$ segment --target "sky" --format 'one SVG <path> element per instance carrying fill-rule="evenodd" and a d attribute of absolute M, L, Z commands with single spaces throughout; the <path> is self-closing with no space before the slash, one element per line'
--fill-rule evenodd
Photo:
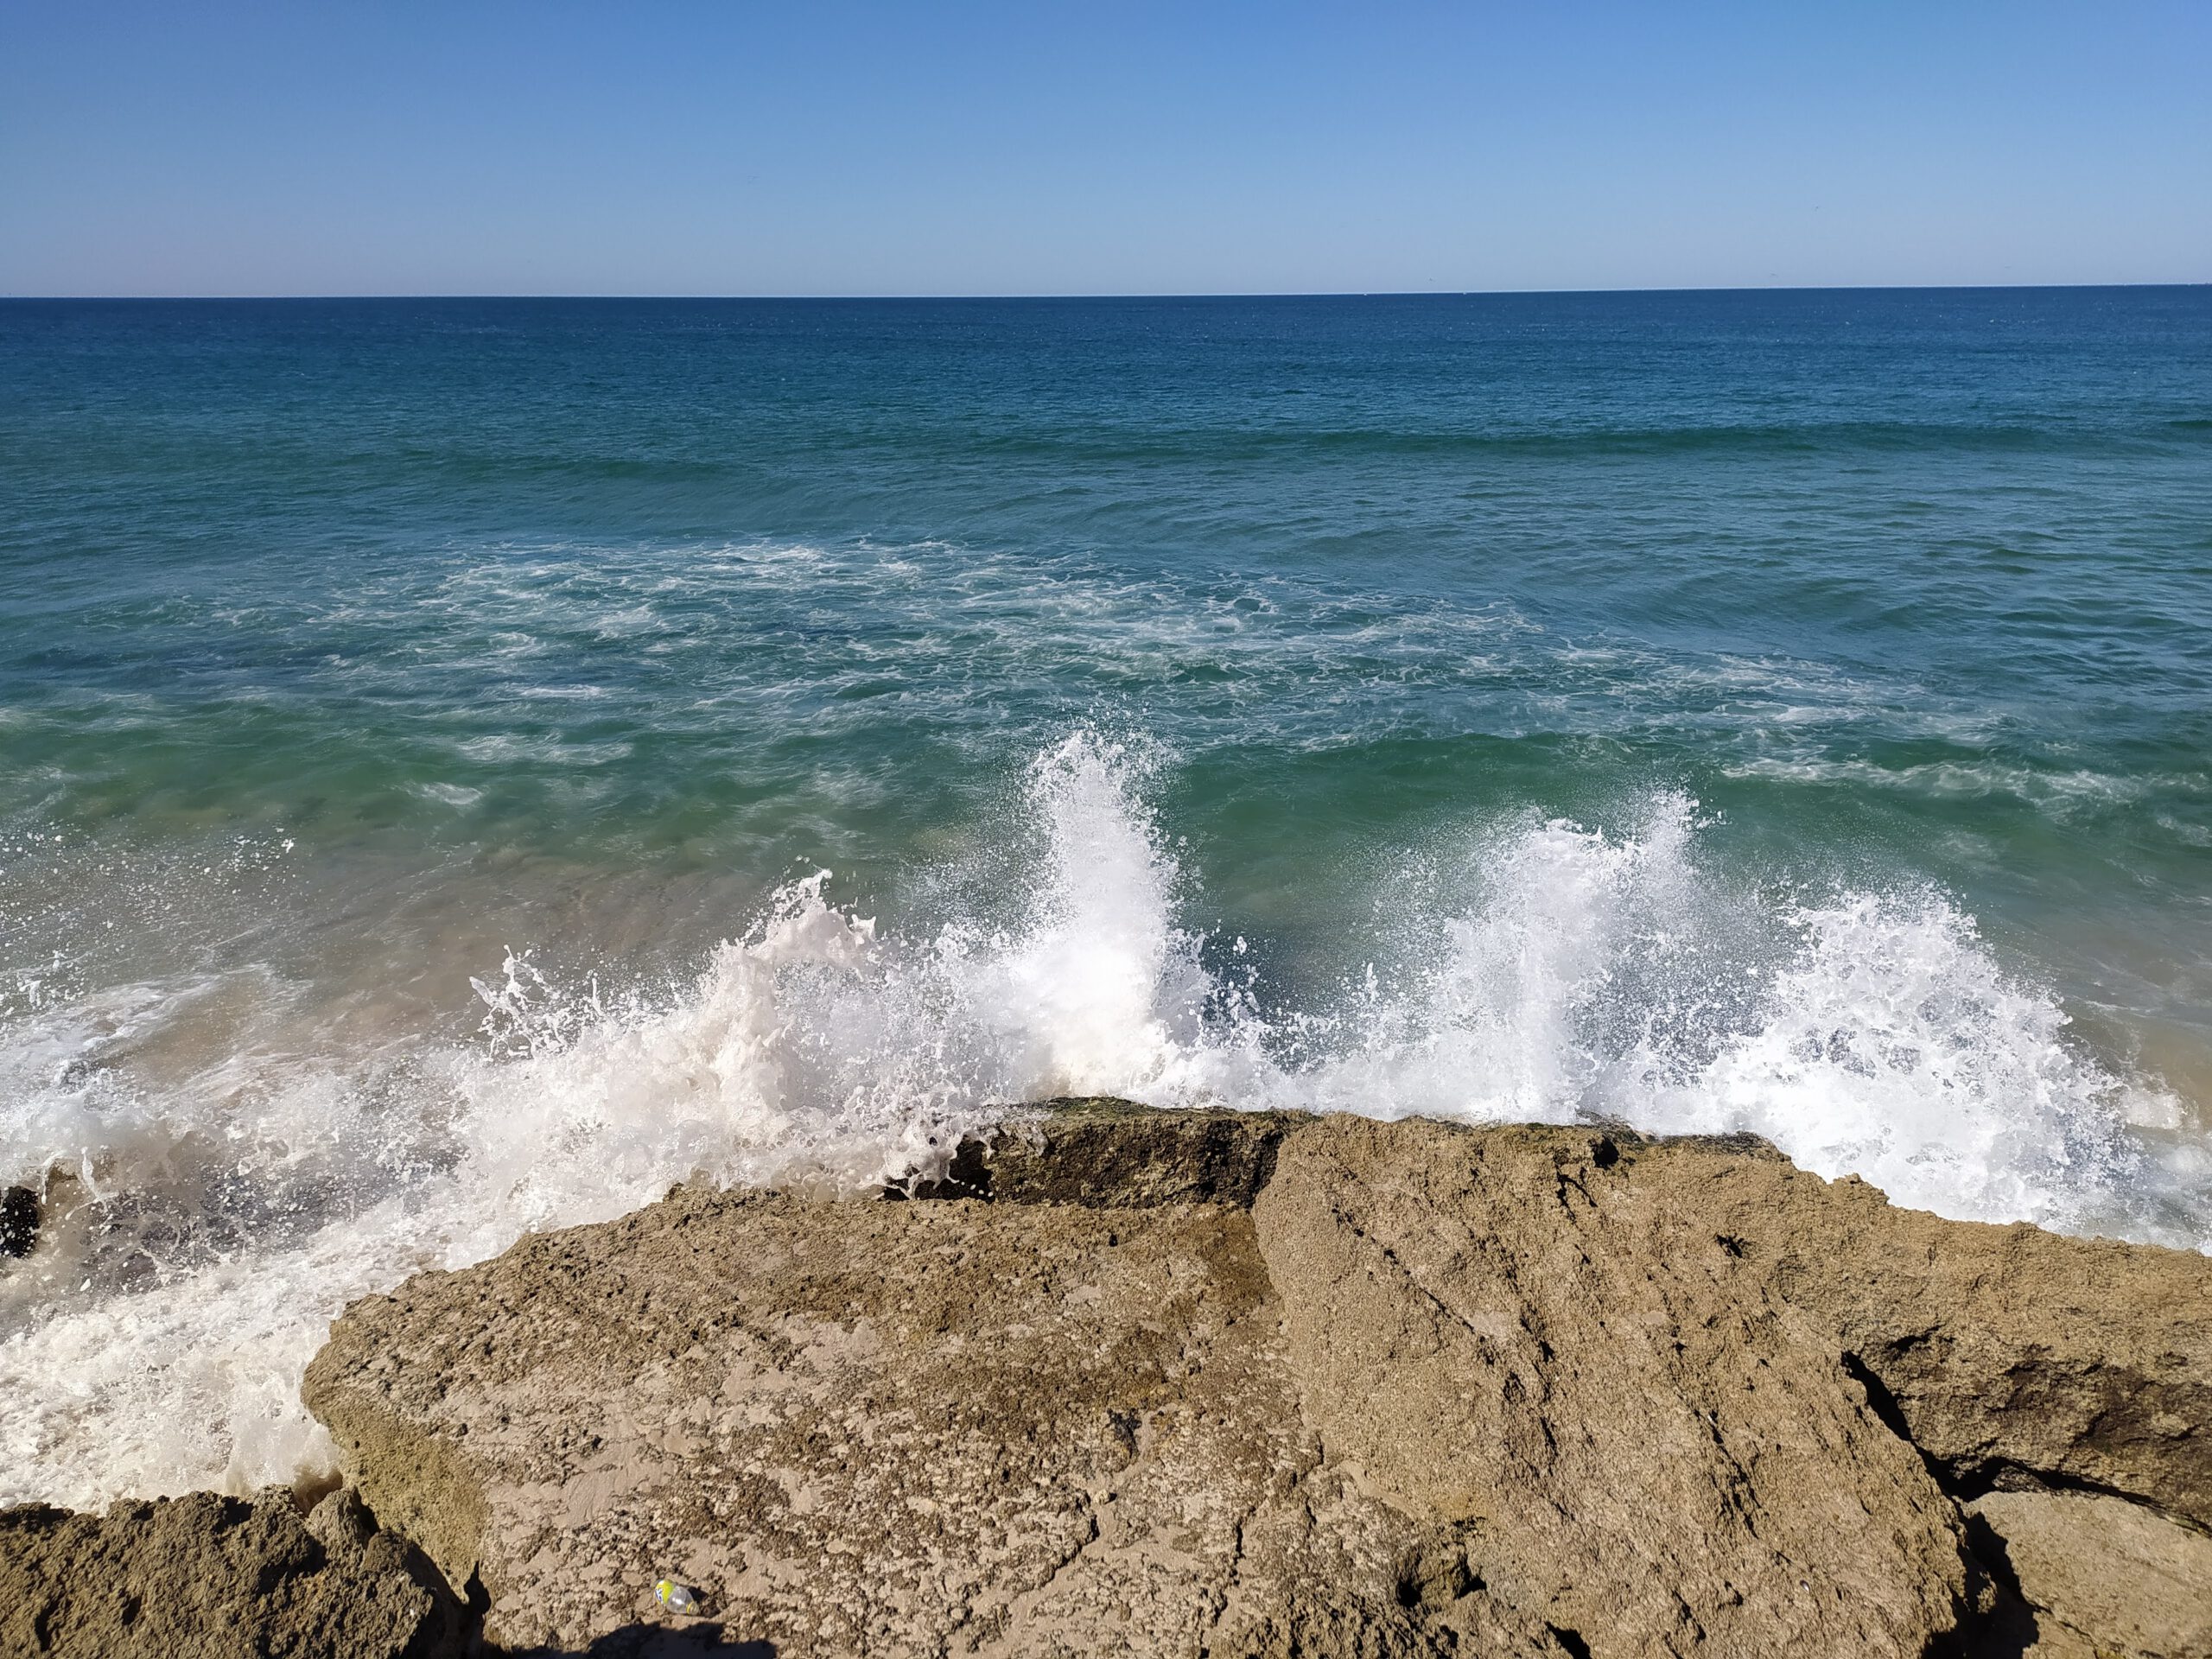
<path fill-rule="evenodd" d="M 373 3 L 0 0 L 0 295 L 622 294 L 792 295 L 1254 293 L 2207 281 L 2212 267 L 2212 3 L 1955 3 L 1952 0 L 1331 4 L 849 3 L 842 0 Z"/>

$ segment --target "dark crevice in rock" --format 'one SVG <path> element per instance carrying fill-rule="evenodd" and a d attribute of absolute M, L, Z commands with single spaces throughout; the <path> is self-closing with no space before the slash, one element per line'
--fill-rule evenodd
<path fill-rule="evenodd" d="M 1993 1488 L 1978 1474 L 1967 1479 L 1915 1442 L 1897 1397 L 1858 1354 L 1847 1352 L 1840 1358 L 1844 1369 L 1864 1389 L 1870 1411 L 1900 1439 L 1913 1446 L 1938 1486 L 1960 1506 L 1966 1544 L 1961 1554 L 1969 1573 L 1969 1596 L 1956 1630 L 1930 1645 L 1928 1659 L 2012 1659 L 2031 1648 L 2037 1637 L 2035 1616 L 2025 1602 L 2004 1541 L 1985 1520 L 1962 1507 Z"/>
<path fill-rule="evenodd" d="M 2005 1542 L 1984 1518 L 1963 1510 L 1960 1514 L 1967 1546 L 1961 1554 L 1968 1568 L 1968 1592 L 1955 1630 L 1929 1643 L 1925 1659 L 2018 1659 L 2032 1649 L 2040 1636 L 2036 1615 L 2024 1599 Z"/>
<path fill-rule="evenodd" d="M 1843 1369 L 1865 1391 L 1868 1409 L 1898 1438 L 1912 1446 L 1944 1493 L 1962 1506 L 1997 1491 L 2024 1491 L 2053 1493 L 2074 1493 L 2118 1499 L 2156 1513 L 2192 1532 L 2203 1533 L 2208 1530 L 2192 1516 L 2171 1511 L 2139 1493 L 2057 1470 L 2032 1466 L 2015 1460 L 1987 1458 L 1945 1459 L 1929 1452 L 1914 1436 L 1898 1398 L 1858 1353 L 1847 1351 L 1840 1357 Z M 1908 1340 L 1907 1348 L 1925 1338 Z"/>
<path fill-rule="evenodd" d="M 491 1604 L 491 1598 L 479 1574 L 472 1571 L 467 1580 L 460 1599 L 466 1610 L 474 1628 L 480 1630 Z"/>
<path fill-rule="evenodd" d="M 43 1217 L 39 1195 L 28 1186 L 10 1185 L 0 1198 L 0 1256 L 18 1258 L 29 1255 L 35 1245 Z"/>
<path fill-rule="evenodd" d="M 1573 1659 L 1592 1659 L 1592 1651 L 1587 1642 L 1578 1631 L 1556 1625 L 1547 1624 L 1546 1628 L 1549 1634 Z"/>
<path fill-rule="evenodd" d="M 2020 1659 L 2034 1652 L 2042 1633 L 2037 1614 L 2005 1576 L 1996 1573 L 1981 1557 L 1969 1550 L 1964 1556 L 1974 1573 L 1971 1598 L 1953 1629 L 1928 1641 L 1922 1659 Z"/>
<path fill-rule="evenodd" d="M 1929 1460 L 1948 1495 L 1963 1505 L 1999 1491 L 2071 1494 L 2113 1499 L 2158 1516 L 2190 1533 L 2212 1536 L 2212 1529 L 2188 1514 L 2173 1511 L 2139 1493 L 2069 1474 L 2005 1459 L 1981 1459 L 1949 1465 Z"/>
<path fill-rule="evenodd" d="M 1962 1622 L 1956 1629 L 1930 1641 L 1924 1649 L 1924 1659 L 2022 1659 L 2035 1650 L 2042 1633 L 2033 1611 L 2010 1592 L 1998 1590 L 1991 1611 Z"/>
<path fill-rule="evenodd" d="M 1942 1484 L 1942 1470 L 1915 1441 L 1900 1404 L 1891 1389 L 1867 1366 L 1859 1354 L 1847 1351 L 1840 1356 L 1840 1363 L 1847 1374 L 1860 1385 L 1866 1395 L 1867 1407 L 1882 1424 L 1916 1451 Z"/>
<path fill-rule="evenodd" d="M 2002 1591 L 2018 1599 L 2022 1593 L 2020 1583 L 2011 1562 L 2009 1551 L 2002 1537 L 1980 1516 L 1967 1510 L 1961 1514 L 1967 1541 L 1973 1560 Z"/>
<path fill-rule="evenodd" d="M 1557 1170 L 1556 1197 L 1562 1209 L 1572 1209 L 1567 1196 L 1568 1188 L 1572 1187 L 1580 1195 L 1587 1207 L 1596 1209 L 1596 1202 L 1579 1174 L 1571 1173 L 1563 1166 Z M 1611 1141 L 1602 1143 L 1610 1146 Z"/>

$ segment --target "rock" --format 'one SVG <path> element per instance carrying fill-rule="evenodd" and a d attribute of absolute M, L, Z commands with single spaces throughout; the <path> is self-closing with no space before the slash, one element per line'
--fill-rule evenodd
<path fill-rule="evenodd" d="M 2195 1253 L 2052 1235 L 2025 1224 L 1989 1227 L 1891 1207 L 1878 1191 L 1853 1177 L 1832 1184 L 1796 1168 L 1764 1143 L 1738 1138 L 1656 1140 L 1616 1131 L 1421 1125 L 1363 1127 L 1363 1119 L 1333 1119 L 1299 1136 L 1308 1148 L 1378 1134 L 1382 1145 L 1444 1146 L 1548 1147 L 1515 1166 L 1512 1202 L 1545 1202 L 1603 1230 L 1623 1204 L 1633 1205 L 1666 1245 L 1670 1272 L 1720 1267 L 1738 1294 L 1771 1298 L 1816 1322 L 1864 1389 L 1873 1408 L 1932 1462 L 1948 1487 L 1973 1492 L 1999 1484 L 2097 1487 L 2152 1503 L 2199 1525 L 2212 1525 L 2212 1262 Z M 1508 1231 L 1527 1224 L 1501 1213 Z"/>
<path fill-rule="evenodd" d="M 1745 1273 L 1700 1217 L 1672 1211 L 1663 1152 L 1640 1173 L 1594 1154 L 1605 1137 L 1541 1129 L 1502 1129 L 1475 1135 L 1439 1126 L 1338 1119 L 1293 1135 L 1255 1211 L 1261 1252 L 1290 1317 L 1290 1353 L 1307 1413 L 1328 1448 L 1402 1510 L 1468 1528 L 1484 1580 L 1598 1655 L 1688 1652 L 1918 1654 L 1971 1611 L 1961 1531 L 1955 1510 L 1913 1449 L 1871 1414 L 1825 1330 Z"/>
<path fill-rule="evenodd" d="M 432 1659 L 461 1651 L 462 1611 L 416 1553 L 387 1534 L 334 1544 L 313 1535 L 284 1491 L 248 1500 L 200 1492 L 174 1499 L 119 1503 L 100 1516 L 34 1505 L 0 1512 L 0 1653 L 91 1659 L 142 1654 L 166 1659 L 231 1659 L 242 1655 L 297 1656 L 299 1659 Z"/>
<path fill-rule="evenodd" d="M 340 1485 L 313 1505 L 304 1519 L 308 1532 L 329 1550 L 339 1553 L 365 1547 L 377 1529 L 374 1517 L 354 1489 Z"/>
<path fill-rule="evenodd" d="M 1734 1240 L 1741 1262 L 1789 1304 L 1824 1319 L 1876 1405 L 1959 1491 L 2002 1485 L 2097 1488 L 2145 1502 L 2201 1526 L 2212 1525 L 2212 1262 L 2196 1253 L 2053 1235 L 2030 1226 L 1963 1224 L 1890 1206 L 1878 1192 L 1853 1177 L 1830 1185 L 1785 1164 L 1719 1158 L 1692 1142 L 1621 1144 L 1630 1155 L 1663 1159 L 1677 1208 Z"/>
<path fill-rule="evenodd" d="M 1971 1503 L 1970 1512 L 1990 1529 L 2005 1569 L 2037 1620 L 2035 1654 L 2055 1659 L 2111 1656 L 2114 1659 L 2212 1659 L 2212 1538 L 2185 1528 L 2145 1507 L 2101 1494 L 1998 1491 Z"/>
<path fill-rule="evenodd" d="M 426 1276 L 350 1311 L 308 1375 L 307 1398 L 341 1441 L 379 1512 L 404 1518 L 454 1583 L 481 1582 L 493 1639 L 576 1648 L 656 1615 L 651 1585 L 675 1575 L 729 1638 L 771 1643 L 778 1655 L 1192 1653 L 1403 1656 L 1440 1654 L 1462 1629 L 1501 1654 L 1561 1653 L 1552 1636 L 1476 1592 L 1452 1535 L 1400 1514 L 1326 1468 L 1293 1394 L 1274 1304 L 1245 1211 L 1223 1204 L 1116 1209 L 972 1203 L 842 1204 L 684 1192 L 627 1221 L 527 1242 L 483 1268 Z"/>
<path fill-rule="evenodd" d="M 1820 1181 L 1755 1141 L 1656 1141 L 1605 1131 L 1149 1111 L 1087 1101 L 1020 1116 L 880 1203 L 683 1190 L 623 1221 L 538 1237 L 465 1273 L 426 1274 L 347 1311 L 304 1385 L 366 1503 L 433 1558 L 500 1643 L 610 1652 L 685 1630 L 796 1658 L 842 1654 L 1579 1655 L 1911 1655 L 1993 1640 L 2009 1610 L 2054 1640 L 2066 1617 L 2011 1599 L 2043 1594 L 1994 1518 L 1962 1518 L 1959 1498 L 2089 1482 L 2196 1523 L 2205 1509 L 2212 1261 L 1896 1211 L 1862 1183 Z M 699 1592 L 696 1618 L 671 1618 L 652 1596 L 664 1575 Z M 2160 1594 L 2158 1560 L 2126 1559 L 2108 1582 Z"/>
<path fill-rule="evenodd" d="M 1271 1173 L 1282 1138 L 1307 1117 L 1288 1113 L 1165 1112 L 1114 1099 L 1073 1098 L 1043 1103 L 1008 1118 L 988 1141 L 963 1140 L 943 1178 L 890 1189 L 890 1196 L 982 1198 L 1020 1204 L 1072 1203 L 1095 1207 L 1142 1207 L 1170 1203 L 1222 1202 L 1248 1208 Z"/>

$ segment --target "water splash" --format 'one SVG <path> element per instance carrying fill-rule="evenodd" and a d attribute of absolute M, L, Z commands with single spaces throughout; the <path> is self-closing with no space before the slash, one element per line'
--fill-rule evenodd
<path fill-rule="evenodd" d="M 297 1377 L 344 1302 L 424 1268 L 480 1261 L 527 1231 L 608 1219 L 690 1178 L 861 1186 L 934 1159 L 1010 1103 L 1060 1093 L 1122 1093 L 1163 1105 L 1282 1106 L 1484 1121 L 1604 1118 L 1664 1131 L 1755 1130 L 1820 1173 L 1861 1173 L 1904 1205 L 2202 1245 L 2212 1234 L 2204 1158 L 2152 1157 L 2142 1135 L 2171 1102 L 2091 1058 L 2050 996 L 2005 968 L 1967 916 L 1935 892 L 1765 896 L 1708 868 L 1694 803 L 1662 793 L 1613 831 L 1552 819 L 1499 824 L 1389 872 L 1361 969 L 1303 1007 L 1271 1005 L 1239 940 L 1212 939 L 1185 924 L 1192 884 L 1143 795 L 1158 759 L 1140 745 L 1082 730 L 1031 763 L 1007 842 L 945 880 L 966 901 L 934 931 L 892 930 L 836 903 L 827 871 L 795 880 L 673 991 L 574 983 L 520 951 L 476 985 L 483 1023 L 475 1040 L 321 1050 L 284 1024 L 285 989 L 262 969 L 67 995 L 47 982 L 0 1031 L 9 1178 L 47 1185 L 55 1219 L 39 1252 L 0 1284 L 0 1497 L 73 1501 L 283 1478 L 330 1451 L 296 1401 Z M 156 1087 L 132 1057 L 162 1032 L 199 1032 Z"/>

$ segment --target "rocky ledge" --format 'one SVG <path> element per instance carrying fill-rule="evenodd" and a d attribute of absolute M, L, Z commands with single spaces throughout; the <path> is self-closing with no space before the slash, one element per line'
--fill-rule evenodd
<path fill-rule="evenodd" d="M 342 1446 L 348 1484 L 304 1517 L 280 1497 L 120 1505 L 105 1519 L 21 1510 L 0 1519 L 0 1647 L 26 1653 L 574 1654 L 1327 1656 L 2208 1655 L 2212 1643 L 2212 1259 L 1900 1211 L 1859 1181 L 1822 1182 L 1753 1140 L 1650 1140 L 1617 1131 L 1173 1113 L 1087 1101 L 1040 1109 L 874 1202 L 688 1189 L 620 1222 L 534 1237 L 475 1269 L 425 1275 L 349 1309 L 307 1376 L 305 1397 Z M 656 1599 L 663 1579 L 691 1592 L 683 1613 Z"/>

